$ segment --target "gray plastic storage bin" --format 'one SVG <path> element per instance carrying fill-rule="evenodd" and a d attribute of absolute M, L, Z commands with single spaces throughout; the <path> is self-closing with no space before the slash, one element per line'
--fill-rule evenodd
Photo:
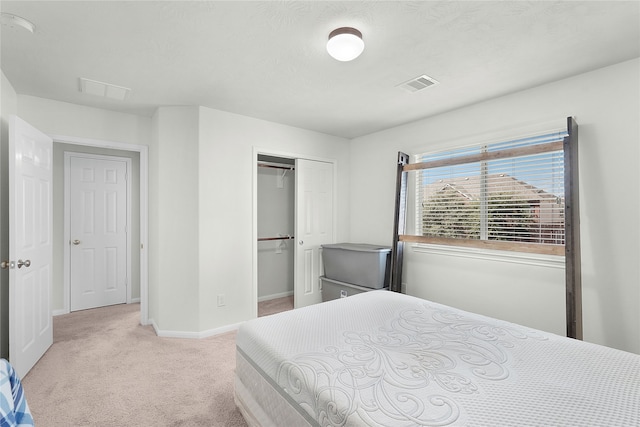
<path fill-rule="evenodd" d="M 375 290 L 371 288 L 364 287 L 329 279 L 324 276 L 320 277 L 322 284 L 322 301 L 324 302 L 341 298 L 347 297 L 352 295 Z"/>
<path fill-rule="evenodd" d="M 391 247 L 367 244 L 340 243 L 322 245 L 323 251 L 324 276 L 329 279 L 374 289 L 378 289 L 388 286 L 389 278 Z"/>

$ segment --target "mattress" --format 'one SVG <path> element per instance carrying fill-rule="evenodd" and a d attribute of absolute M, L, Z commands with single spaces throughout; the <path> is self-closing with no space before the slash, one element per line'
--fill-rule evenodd
<path fill-rule="evenodd" d="M 523 426 L 640 426 L 640 355 L 567 338 L 456 309 L 414 297 L 387 291 L 373 291 L 245 322 L 238 330 L 237 340 L 236 401 L 250 425 L 371 426 L 502 426 L 506 425 Z"/>

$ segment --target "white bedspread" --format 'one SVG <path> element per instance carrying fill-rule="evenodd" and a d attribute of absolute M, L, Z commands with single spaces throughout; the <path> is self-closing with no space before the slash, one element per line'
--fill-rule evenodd
<path fill-rule="evenodd" d="M 311 425 L 332 426 L 443 426 L 450 425 L 485 426 L 640 426 L 640 356 L 543 332 L 455 309 L 413 297 L 386 291 L 375 291 L 246 322 L 237 334 L 237 350 Z"/>

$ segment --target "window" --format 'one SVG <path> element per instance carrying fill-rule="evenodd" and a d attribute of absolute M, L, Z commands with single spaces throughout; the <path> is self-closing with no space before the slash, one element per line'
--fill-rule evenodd
<path fill-rule="evenodd" d="M 563 141 L 567 131 L 558 131 L 552 133 L 503 142 L 480 145 L 442 152 L 416 155 L 416 162 L 430 166 L 416 173 L 417 204 L 416 226 L 418 234 L 432 238 L 432 243 L 487 247 L 504 250 L 557 254 L 564 254 L 564 162 Z"/>

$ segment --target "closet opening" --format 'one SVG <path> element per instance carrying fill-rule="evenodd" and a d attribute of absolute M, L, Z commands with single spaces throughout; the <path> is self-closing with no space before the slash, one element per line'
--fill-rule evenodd
<path fill-rule="evenodd" d="M 257 154 L 257 285 L 258 317 L 292 309 L 294 305 L 295 219 L 295 159 Z"/>

